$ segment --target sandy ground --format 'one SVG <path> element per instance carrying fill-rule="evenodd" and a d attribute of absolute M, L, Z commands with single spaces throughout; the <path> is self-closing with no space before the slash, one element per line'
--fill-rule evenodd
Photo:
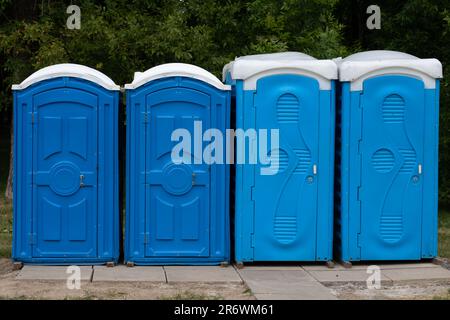
<path fill-rule="evenodd" d="M 364 285 L 347 283 L 347 284 L 328 286 L 339 299 L 348 300 L 394 300 L 420 300 L 441 299 L 450 300 L 450 282 L 441 282 L 425 281 L 423 282 L 409 282 L 403 285 L 383 286 L 379 289 L 369 289 Z"/>
<path fill-rule="evenodd" d="M 65 281 L 35 281 L 15 280 L 18 271 L 12 271 L 12 265 L 8 259 L 0 259 L 0 299 L 83 299 L 87 300 L 108 299 L 195 299 L 203 300 L 204 299 L 224 299 L 251 300 L 255 299 L 245 285 L 236 283 L 222 284 L 205 284 L 185 283 L 171 284 L 144 282 L 139 283 L 129 282 L 81 282 L 81 286 L 80 290 L 68 290 Z"/>
<path fill-rule="evenodd" d="M 82 282 L 80 290 L 71 290 L 67 289 L 65 281 L 34 281 L 16 280 L 15 278 L 19 271 L 13 271 L 11 262 L 7 259 L 0 259 L 0 299 L 84 299 L 88 300 L 105 299 L 197 299 L 218 299 L 255 300 L 250 291 L 245 285 L 236 283 L 222 284 L 207 284 L 185 283 L 172 284 L 143 282 L 139 283 L 129 282 Z M 365 285 L 351 284 L 327 285 L 339 299 L 349 300 L 370 299 L 398 299 L 402 300 L 413 299 L 450 299 L 450 282 L 434 282 L 426 281 L 394 286 L 383 286 L 377 290 L 369 290 Z"/>

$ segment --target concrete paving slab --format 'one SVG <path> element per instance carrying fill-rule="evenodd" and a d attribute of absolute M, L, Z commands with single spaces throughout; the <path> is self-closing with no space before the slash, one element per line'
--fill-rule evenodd
<path fill-rule="evenodd" d="M 111 268 L 104 266 L 94 266 L 93 282 L 104 281 L 108 281 L 117 282 L 121 281 L 130 282 L 160 282 L 165 283 L 166 281 L 165 273 L 163 267 L 159 266 L 142 266 L 128 267 L 120 265 Z"/>
<path fill-rule="evenodd" d="M 436 269 L 440 269 L 442 267 L 441 266 L 431 263 L 422 263 L 418 262 L 420 263 L 389 263 L 379 264 L 380 268 L 383 270 L 407 269 L 428 268 Z M 375 262 L 374 265 L 378 265 Z"/>
<path fill-rule="evenodd" d="M 66 281 L 68 277 L 71 273 L 66 273 L 68 266 L 45 266 L 29 265 L 25 265 L 19 272 L 15 279 L 20 280 L 62 280 Z M 90 281 L 92 276 L 93 268 L 92 266 L 80 266 L 81 278 L 82 281 Z"/>
<path fill-rule="evenodd" d="M 426 280 L 443 280 L 450 281 L 450 270 L 445 269 L 441 267 L 435 268 L 416 268 L 398 269 L 382 270 L 382 275 L 386 276 L 394 281 L 394 283 L 399 282 L 411 281 Z"/>
<path fill-rule="evenodd" d="M 305 264 L 300 266 L 303 270 L 308 271 L 320 271 L 339 270 L 346 270 L 344 267 L 338 264 L 335 264 L 334 268 L 328 268 L 325 264 L 319 265 L 320 264 L 315 264 L 307 265 L 309 264 Z"/>
<path fill-rule="evenodd" d="M 254 295 L 257 300 L 338 300 L 336 296 L 332 295 L 328 296 L 325 298 L 321 291 L 321 293 L 317 294 L 316 290 L 311 290 L 309 289 L 299 294 L 256 294 Z"/>
<path fill-rule="evenodd" d="M 339 270 L 317 271 L 308 271 L 308 273 L 318 281 L 322 283 L 339 283 L 343 282 L 358 283 L 365 283 L 370 275 L 366 273 L 366 270 L 350 269 L 345 270 Z M 382 284 L 388 285 L 392 283 L 391 279 L 383 272 L 381 272 L 381 280 Z"/>
<path fill-rule="evenodd" d="M 238 270 L 245 283 L 249 286 L 253 293 L 270 294 L 268 293 L 291 294 L 297 294 L 300 290 L 300 285 L 304 287 L 317 285 L 317 281 L 309 275 L 304 270 L 286 271 L 256 270 L 244 270 Z"/>
<path fill-rule="evenodd" d="M 329 289 L 318 282 L 305 271 L 300 269 L 298 270 L 246 270 L 245 268 L 238 271 L 241 276 L 252 292 L 257 297 L 269 299 L 279 296 L 279 299 L 287 299 L 293 296 L 300 300 L 307 299 L 336 299 Z"/>
<path fill-rule="evenodd" d="M 337 271 L 344 270 L 367 270 L 367 267 L 371 265 L 375 265 L 379 266 L 382 270 L 397 269 L 423 268 L 441 268 L 437 264 L 419 262 L 415 263 L 397 263 L 399 262 L 392 263 L 388 263 L 384 262 L 380 263 L 374 262 L 370 264 L 353 264 L 351 268 L 345 268 L 340 264 L 336 263 L 334 268 L 329 268 L 325 265 L 315 264 L 305 264 L 300 266 L 307 271 L 322 271 L 339 270 Z"/>
<path fill-rule="evenodd" d="M 227 267 L 213 266 L 163 266 L 165 271 L 168 283 L 181 282 L 189 282 L 210 283 L 233 282 L 242 283 L 242 280 L 239 275 L 232 266 Z"/>
<path fill-rule="evenodd" d="M 245 266 L 241 269 L 239 270 L 244 270 L 248 271 L 257 270 L 277 271 L 285 271 L 296 270 L 300 270 L 302 269 L 301 266 L 286 266 L 266 265 L 268 266 L 260 265 L 255 266 L 251 265 L 248 265 L 250 266 Z"/>

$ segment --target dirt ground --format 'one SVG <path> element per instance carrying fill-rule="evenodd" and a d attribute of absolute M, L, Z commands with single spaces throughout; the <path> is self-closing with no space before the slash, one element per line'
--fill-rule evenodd
<path fill-rule="evenodd" d="M 179 283 L 175 284 L 140 282 L 82 282 L 80 290 L 68 290 L 65 281 L 32 281 L 15 279 L 19 271 L 13 271 L 11 262 L 7 259 L 0 259 L 0 300 L 5 299 L 73 299 L 90 300 L 113 299 L 165 299 L 172 300 L 185 299 L 189 300 L 220 299 L 252 300 L 256 299 L 245 285 L 236 283 L 220 284 Z M 344 284 L 328 286 L 337 297 L 344 300 L 375 299 L 421 300 L 426 299 L 450 299 L 450 282 L 427 282 L 408 283 L 404 285 L 390 286 L 384 286 L 377 290 L 369 290 L 364 284 Z"/>
<path fill-rule="evenodd" d="M 427 281 L 425 282 L 409 282 L 403 285 L 383 286 L 379 289 L 368 289 L 366 285 L 349 283 L 345 284 L 328 286 L 339 299 L 348 300 L 393 300 L 429 300 L 434 299 L 439 300 L 441 299 L 450 300 L 450 282 L 439 282 Z"/>
<path fill-rule="evenodd" d="M 5 299 L 50 299 L 54 300 L 67 299 L 95 300 L 106 299 L 116 299 L 120 300 L 127 299 L 153 299 L 164 299 L 173 300 L 183 299 L 192 300 L 219 299 L 253 300 L 254 298 L 251 293 L 245 285 L 236 283 L 222 284 L 206 284 L 184 283 L 171 284 L 143 282 L 81 282 L 81 286 L 80 290 L 71 290 L 67 289 L 65 281 L 35 281 L 15 280 L 18 271 L 12 271 L 12 263 L 7 259 L 0 259 L 0 300 Z"/>

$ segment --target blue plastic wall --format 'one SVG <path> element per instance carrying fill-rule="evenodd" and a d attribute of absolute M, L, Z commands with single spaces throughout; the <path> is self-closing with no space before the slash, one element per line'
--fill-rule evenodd
<path fill-rule="evenodd" d="M 202 121 L 203 132 L 210 128 L 217 128 L 225 135 L 230 119 L 230 92 L 221 90 L 201 81 L 185 77 L 168 77 L 152 81 L 136 89 L 127 90 L 127 158 L 126 170 L 127 184 L 125 252 L 125 261 L 143 265 L 158 264 L 216 264 L 229 261 L 230 250 L 229 219 L 229 166 L 224 164 L 214 164 L 196 163 L 191 156 L 192 164 L 173 164 L 171 157 L 171 150 L 177 142 L 171 141 L 171 135 L 174 129 L 185 128 L 194 136 L 194 121 Z M 203 148 L 209 143 L 203 142 Z M 194 138 L 191 142 L 194 149 Z"/>
<path fill-rule="evenodd" d="M 268 261 L 332 261 L 333 226 L 334 133 L 335 129 L 335 94 L 333 81 L 331 90 L 320 90 L 318 80 L 304 76 L 287 74 L 268 76 L 258 80 L 256 90 L 243 90 L 243 80 L 233 81 L 228 74 L 226 82 L 234 86 L 236 98 L 236 128 L 246 129 L 279 129 L 280 149 L 279 172 L 274 175 L 261 175 L 261 164 L 236 164 L 235 199 L 235 258 L 237 262 Z M 313 164 L 317 165 L 317 175 L 313 171 Z"/>
<path fill-rule="evenodd" d="M 21 91 L 14 91 L 14 193 L 13 260 L 28 263 L 51 264 L 84 264 L 116 262 L 119 256 L 118 141 L 118 91 L 109 91 L 91 82 L 71 77 L 61 77 L 39 82 Z"/>
<path fill-rule="evenodd" d="M 341 198 L 337 206 L 337 245 L 339 257 L 345 261 L 374 260 L 416 260 L 435 257 L 437 253 L 437 208 L 438 190 L 437 186 L 438 148 L 439 80 L 436 84 L 436 89 L 425 89 L 422 81 L 411 77 L 396 75 L 385 75 L 364 80 L 363 91 L 350 91 L 350 83 L 342 83 L 340 107 L 338 111 L 338 150 L 337 154 L 339 181 L 337 193 Z M 419 164 L 422 164 L 422 173 L 419 172 Z"/>

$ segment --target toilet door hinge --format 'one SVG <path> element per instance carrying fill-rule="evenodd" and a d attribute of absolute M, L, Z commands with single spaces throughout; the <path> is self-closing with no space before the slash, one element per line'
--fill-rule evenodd
<path fill-rule="evenodd" d="M 143 112 L 143 122 L 144 124 L 148 124 L 149 122 L 149 116 L 147 112 Z"/>
<path fill-rule="evenodd" d="M 34 124 L 36 123 L 36 114 L 35 116 L 36 112 L 31 112 L 31 123 Z"/>
<path fill-rule="evenodd" d="M 252 201 L 256 200 L 255 199 L 255 188 L 253 185 L 250 190 L 250 196 Z"/>
<path fill-rule="evenodd" d="M 357 235 L 357 247 L 361 247 L 361 235 L 359 232 Z"/>
<path fill-rule="evenodd" d="M 251 247 L 254 248 L 254 246 L 255 238 L 253 232 L 250 236 L 251 237 L 250 242 Z"/>
<path fill-rule="evenodd" d="M 35 235 L 37 234 L 33 233 L 29 233 L 29 243 L 30 245 L 34 245 L 36 244 L 35 237 L 36 239 Z"/>
<path fill-rule="evenodd" d="M 146 246 L 149 242 L 149 234 L 148 233 L 144 233 L 144 243 Z"/>

